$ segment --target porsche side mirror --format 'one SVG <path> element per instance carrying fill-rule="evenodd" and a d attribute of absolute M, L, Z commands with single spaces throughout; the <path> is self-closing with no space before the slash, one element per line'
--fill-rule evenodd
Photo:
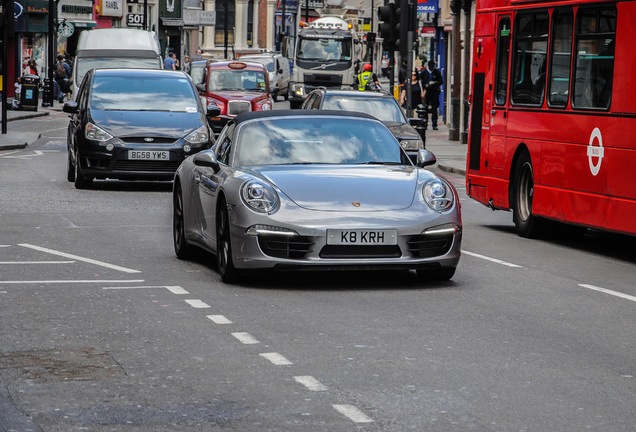
<path fill-rule="evenodd" d="M 196 166 L 207 167 L 212 168 L 215 172 L 219 172 L 220 168 L 216 155 L 213 150 L 204 150 L 194 155 L 193 161 Z"/>
<path fill-rule="evenodd" d="M 417 159 L 416 166 L 423 168 L 423 167 L 432 165 L 436 163 L 436 158 L 434 154 L 428 150 L 420 149 L 417 154 Z"/>

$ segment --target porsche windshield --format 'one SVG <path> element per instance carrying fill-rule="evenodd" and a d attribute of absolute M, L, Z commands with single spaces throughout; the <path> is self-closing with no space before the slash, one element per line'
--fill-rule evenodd
<path fill-rule="evenodd" d="M 295 117 L 263 119 L 242 124 L 239 132 L 237 153 L 234 162 L 238 166 L 297 164 L 410 164 L 393 135 L 383 124 L 374 120 L 325 116 L 315 117 Z"/>
<path fill-rule="evenodd" d="M 193 113 L 199 110 L 198 97 L 194 90 L 189 78 L 148 76 L 121 76 L 97 75 L 92 84 L 90 103 L 91 109 L 100 110 L 142 111 L 164 111 Z"/>
<path fill-rule="evenodd" d="M 342 39 L 320 38 L 300 38 L 297 54 L 297 59 L 302 60 L 327 61 L 350 61 L 352 57 L 352 47 L 353 43 L 351 38 Z"/>

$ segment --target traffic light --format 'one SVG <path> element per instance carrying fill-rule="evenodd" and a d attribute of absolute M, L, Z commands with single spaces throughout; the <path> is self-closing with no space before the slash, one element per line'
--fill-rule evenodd
<path fill-rule="evenodd" d="M 389 3 L 378 8 L 379 28 L 380 37 L 383 39 L 383 49 L 386 51 L 395 51 L 395 40 L 397 35 L 395 31 L 395 27 L 397 23 L 397 16 L 395 12 L 395 3 Z"/>
<path fill-rule="evenodd" d="M 395 28 L 395 35 L 394 42 L 397 50 L 399 50 L 402 56 L 407 56 L 410 48 L 407 45 L 410 20 L 410 7 L 409 0 L 396 0 L 400 2 L 395 9 L 395 14 L 397 19 Z"/>

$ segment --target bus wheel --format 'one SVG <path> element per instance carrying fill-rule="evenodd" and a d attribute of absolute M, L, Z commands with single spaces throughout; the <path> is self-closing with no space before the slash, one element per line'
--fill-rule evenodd
<path fill-rule="evenodd" d="M 513 187 L 513 220 L 518 234 L 523 237 L 532 238 L 539 236 L 542 230 L 543 220 L 532 214 L 532 208 L 534 188 L 533 169 L 530 157 L 527 153 L 521 155 L 516 164 Z"/>

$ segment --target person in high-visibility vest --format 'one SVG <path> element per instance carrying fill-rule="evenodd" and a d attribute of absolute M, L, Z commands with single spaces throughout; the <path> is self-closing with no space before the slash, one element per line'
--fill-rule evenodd
<path fill-rule="evenodd" d="M 372 87 L 371 83 L 375 84 L 375 89 L 379 89 L 381 88 L 376 74 L 372 72 L 372 68 L 371 64 L 365 64 L 362 72 L 357 75 L 355 80 L 355 84 L 358 90 L 363 91 L 368 90 Z"/>

